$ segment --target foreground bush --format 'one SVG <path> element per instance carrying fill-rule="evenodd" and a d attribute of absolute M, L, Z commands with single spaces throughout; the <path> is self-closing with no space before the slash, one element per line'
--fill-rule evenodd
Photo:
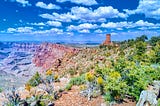
<path fill-rule="evenodd" d="M 70 79 L 69 84 L 67 84 L 66 89 L 66 90 L 70 90 L 73 85 L 81 85 L 85 83 L 85 75 L 84 74 L 78 77 L 75 77 Z"/>
<path fill-rule="evenodd" d="M 29 84 L 29 85 L 34 87 L 38 85 L 42 82 L 40 74 L 37 72 L 36 73 L 30 80 L 29 80 L 27 84 Z"/>
<path fill-rule="evenodd" d="M 0 93 L 3 91 L 1 87 L 0 89 Z"/>

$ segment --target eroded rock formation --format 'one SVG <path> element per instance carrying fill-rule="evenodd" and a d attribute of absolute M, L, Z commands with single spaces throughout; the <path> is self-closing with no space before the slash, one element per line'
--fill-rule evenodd
<path fill-rule="evenodd" d="M 61 60 L 65 54 L 69 53 L 73 54 L 79 52 L 77 51 L 79 50 L 72 47 L 68 47 L 63 45 L 57 44 L 45 43 L 43 44 L 38 48 L 36 53 L 35 53 L 33 61 L 36 65 L 37 66 L 44 68 L 42 69 L 47 69 L 53 67 L 53 66 L 57 67 L 60 66 L 61 62 Z"/>

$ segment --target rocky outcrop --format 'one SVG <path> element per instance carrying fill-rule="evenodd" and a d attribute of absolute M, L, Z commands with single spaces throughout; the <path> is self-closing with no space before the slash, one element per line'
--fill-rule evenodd
<path fill-rule="evenodd" d="M 160 89 L 160 81 L 154 81 L 153 84 L 153 89 L 149 90 L 143 90 L 140 95 L 140 98 L 137 104 L 135 105 L 138 106 L 146 106 L 148 104 L 150 106 L 157 106 L 158 100 L 157 102 L 158 97 L 160 94 L 159 95 Z"/>
<path fill-rule="evenodd" d="M 38 48 L 36 53 L 35 54 L 33 59 L 33 63 L 37 64 L 36 65 L 36 66 L 43 67 L 43 69 L 47 69 L 53 67 L 53 66 L 57 67 L 61 65 L 61 60 L 66 53 L 76 54 L 79 50 L 75 48 L 62 45 L 58 44 L 44 43 L 45 44 L 41 44 L 39 48 Z"/>

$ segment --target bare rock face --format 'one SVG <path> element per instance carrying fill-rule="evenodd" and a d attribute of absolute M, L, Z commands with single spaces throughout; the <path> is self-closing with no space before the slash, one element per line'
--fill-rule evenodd
<path fill-rule="evenodd" d="M 153 84 L 153 89 L 149 90 L 143 90 L 140 95 L 140 98 L 137 104 L 135 105 L 138 106 L 144 106 L 148 104 L 150 106 L 157 106 L 158 102 L 157 99 L 160 94 L 159 95 L 160 87 L 160 81 L 154 81 Z"/>
<path fill-rule="evenodd" d="M 37 50 L 35 54 L 33 59 L 33 63 L 37 64 L 36 65 L 36 66 L 41 67 L 44 69 L 46 69 L 50 68 L 54 66 L 57 67 L 61 65 L 61 60 L 66 53 L 74 53 L 72 54 L 79 52 L 77 51 L 79 50 L 72 47 L 68 47 L 63 45 L 57 44 L 45 43 L 41 45 L 40 46 Z"/>

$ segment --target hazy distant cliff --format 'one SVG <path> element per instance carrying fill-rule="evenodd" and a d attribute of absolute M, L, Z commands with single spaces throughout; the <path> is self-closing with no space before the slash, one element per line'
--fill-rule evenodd
<path fill-rule="evenodd" d="M 0 86 L 5 87 L 3 88 L 10 87 L 12 86 L 10 85 L 16 85 L 14 86 L 21 85 L 21 83 L 25 83 L 28 78 L 32 76 L 35 72 L 40 70 L 41 69 L 37 67 L 32 63 L 32 59 L 36 50 L 39 48 L 39 44 L 34 43 L 30 43 L 26 42 L 25 43 L 21 42 L 1 42 L 0 45 L 0 76 Z M 17 79 L 21 78 L 22 76 L 23 80 L 19 80 Z M 16 82 L 18 80 L 18 83 Z M 1 83 L 2 82 L 3 80 L 3 83 Z"/>

